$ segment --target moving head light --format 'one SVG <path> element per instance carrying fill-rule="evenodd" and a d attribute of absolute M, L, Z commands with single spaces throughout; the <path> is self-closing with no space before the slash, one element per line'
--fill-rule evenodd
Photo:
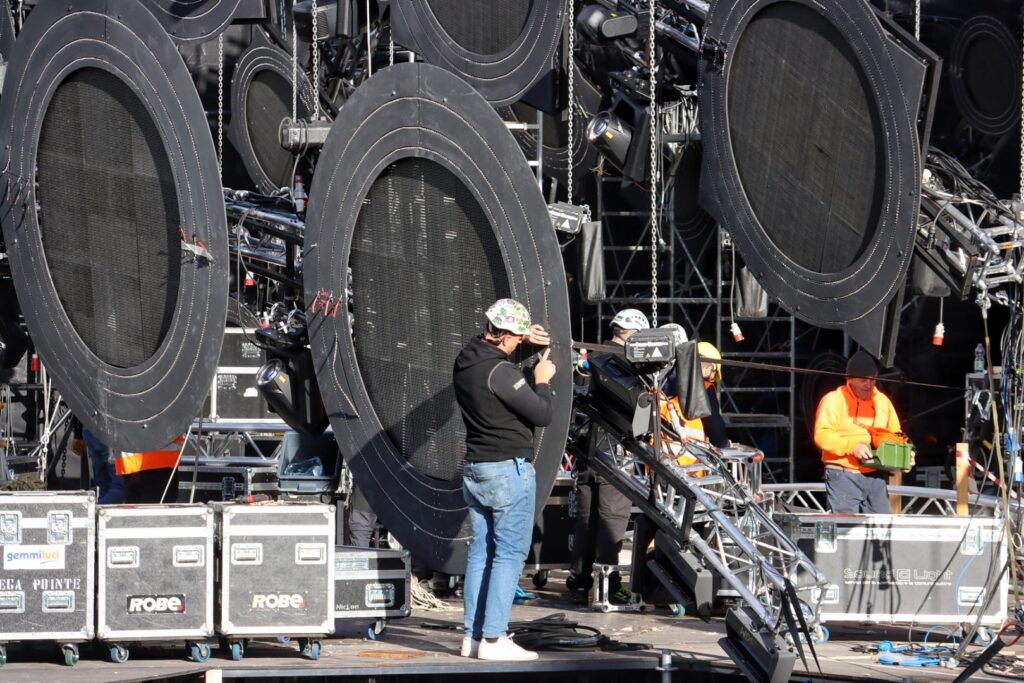
<path fill-rule="evenodd" d="M 636 14 L 618 12 L 602 4 L 592 4 L 583 7 L 577 18 L 577 26 L 591 42 L 600 44 L 634 34 L 639 26 Z"/>

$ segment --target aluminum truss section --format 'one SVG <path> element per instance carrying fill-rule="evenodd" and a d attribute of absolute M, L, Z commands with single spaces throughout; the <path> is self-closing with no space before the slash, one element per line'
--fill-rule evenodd
<path fill-rule="evenodd" d="M 740 468 L 752 473 L 755 460 L 763 456 L 757 451 L 746 447 L 718 449 L 687 441 L 682 448 L 695 462 L 681 466 L 656 455 L 653 446 L 643 441 L 615 433 L 615 428 L 583 400 L 577 404 L 592 419 L 591 429 L 599 425 L 601 434 L 589 457 L 589 466 L 627 496 L 660 530 L 674 539 L 682 549 L 694 551 L 734 594 L 741 598 L 766 627 L 778 635 L 788 628 L 783 613 L 789 582 L 805 607 L 808 624 L 817 625 L 821 596 L 828 580 L 790 538 L 779 528 L 758 501 L 759 492 L 750 488 L 757 481 L 738 482 L 733 471 Z"/>

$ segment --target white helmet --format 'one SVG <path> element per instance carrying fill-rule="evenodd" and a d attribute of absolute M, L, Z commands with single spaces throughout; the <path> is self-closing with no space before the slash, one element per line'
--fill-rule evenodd
<path fill-rule="evenodd" d="M 611 321 L 611 325 L 616 326 L 625 330 L 644 330 L 650 328 L 650 323 L 645 314 L 638 310 L 633 308 L 627 308 L 617 313 Z"/>
<path fill-rule="evenodd" d="M 679 323 L 666 323 L 660 326 L 661 329 L 668 329 L 673 332 L 674 340 L 677 346 L 687 342 L 688 340 L 688 336 L 684 328 Z"/>

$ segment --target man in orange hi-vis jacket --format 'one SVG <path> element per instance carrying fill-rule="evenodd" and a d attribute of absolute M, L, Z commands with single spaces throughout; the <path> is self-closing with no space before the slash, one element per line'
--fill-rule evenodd
<path fill-rule="evenodd" d="M 830 509 L 835 513 L 891 513 L 891 508 L 887 492 L 888 473 L 868 467 L 862 464 L 873 457 L 870 428 L 879 428 L 895 433 L 901 432 L 899 419 L 890 400 L 875 387 L 878 370 L 874 358 L 860 349 L 847 361 L 847 383 L 823 396 L 818 406 L 814 434 L 815 443 L 822 449 L 822 459 L 825 465 L 826 490 Z"/>
<path fill-rule="evenodd" d="M 136 453 L 124 452 L 115 461 L 115 472 L 124 477 L 125 504 L 139 504 L 176 502 L 178 493 L 177 466 L 185 437 L 178 437 L 175 441 L 162 449 Z"/>

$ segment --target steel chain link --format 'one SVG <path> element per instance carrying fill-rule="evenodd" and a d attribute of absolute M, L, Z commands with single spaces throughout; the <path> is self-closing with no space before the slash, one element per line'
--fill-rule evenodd
<path fill-rule="evenodd" d="M 914 21 L 914 35 L 915 39 L 920 40 L 921 11 L 921 0 L 915 0 Z"/>
<path fill-rule="evenodd" d="M 567 179 L 566 184 L 568 197 L 567 202 L 573 202 L 575 126 L 574 70 L 574 49 L 575 43 L 574 0 L 568 0 L 567 19 L 569 23 L 568 32 L 568 59 L 566 60 L 568 72 L 568 90 L 567 95 L 569 116 L 568 121 L 567 138 L 568 146 Z M 538 146 L 544 144 L 538 132 Z"/>
<path fill-rule="evenodd" d="M 389 25 L 388 29 L 389 45 L 388 43 L 389 55 L 389 66 L 394 66 L 394 44 L 393 33 L 391 25 Z M 383 25 L 382 19 L 381 24 Z"/>
<path fill-rule="evenodd" d="M 656 6 L 655 0 L 648 0 L 649 19 L 648 56 L 650 95 L 650 198 L 651 258 L 651 325 L 657 328 L 658 320 L 658 257 L 657 253 L 658 241 L 658 203 L 657 190 L 659 181 L 658 148 L 658 129 L 660 125 L 659 116 L 656 100 L 657 93 L 656 48 L 655 40 L 656 18 L 655 14 Z"/>
<path fill-rule="evenodd" d="M 317 0 L 312 0 L 312 32 L 313 36 L 312 45 L 312 57 L 311 76 L 313 88 L 313 120 L 318 120 L 320 117 L 320 105 L 319 101 L 320 79 L 319 41 L 318 30 L 317 5 Z"/>
<path fill-rule="evenodd" d="M 292 86 L 292 99 L 291 105 L 292 116 L 291 114 L 292 121 L 297 121 L 297 115 L 298 65 L 298 59 L 297 52 L 298 48 L 297 39 L 297 30 L 293 19 L 292 30 L 292 51 L 291 60 L 292 72 L 291 76 Z"/>
<path fill-rule="evenodd" d="M 223 135 L 224 113 L 224 38 L 222 33 L 218 38 L 218 117 L 217 150 L 218 167 L 223 180 Z"/>

